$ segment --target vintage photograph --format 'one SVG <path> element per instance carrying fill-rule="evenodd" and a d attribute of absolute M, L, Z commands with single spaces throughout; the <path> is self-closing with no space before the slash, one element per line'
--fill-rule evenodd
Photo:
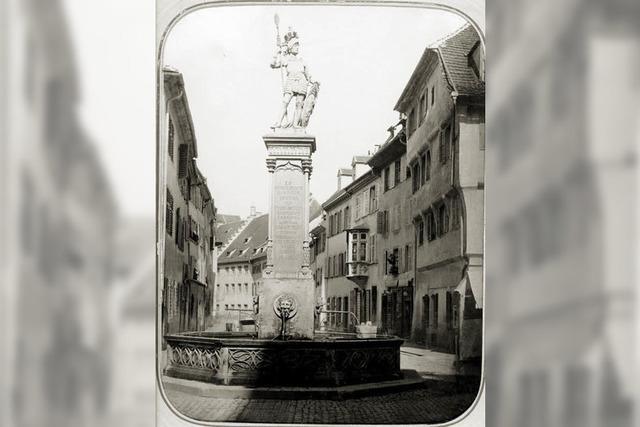
<path fill-rule="evenodd" d="M 158 67 L 158 322 L 157 361 L 163 396 L 172 409 L 187 419 L 214 422 L 382 424 L 434 424 L 457 420 L 473 408 L 481 387 L 483 366 L 485 82 L 485 43 L 472 24 L 449 10 L 418 8 L 311 5 L 256 5 L 200 8 L 181 16 L 164 36 Z"/>

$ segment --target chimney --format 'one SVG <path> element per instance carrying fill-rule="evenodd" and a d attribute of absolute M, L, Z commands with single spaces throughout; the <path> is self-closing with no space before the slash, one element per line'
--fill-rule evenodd
<path fill-rule="evenodd" d="M 354 173 L 353 180 L 357 179 L 364 174 L 369 171 L 370 167 L 367 163 L 371 157 L 369 154 L 368 156 L 354 156 L 352 160 L 352 169 Z"/>
<path fill-rule="evenodd" d="M 256 216 L 256 209 L 255 205 L 251 205 L 250 208 L 250 213 L 249 217 L 252 218 Z"/>
<path fill-rule="evenodd" d="M 337 175 L 338 181 L 337 179 L 338 188 L 336 189 L 340 190 L 344 188 L 350 184 L 354 179 L 354 173 L 353 169 L 349 168 L 339 168 Z"/>

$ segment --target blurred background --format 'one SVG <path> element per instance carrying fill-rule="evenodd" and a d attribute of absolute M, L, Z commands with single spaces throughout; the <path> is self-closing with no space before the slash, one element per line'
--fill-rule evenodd
<path fill-rule="evenodd" d="M 0 0 L 0 249 L 0 426 L 152 426 L 155 422 L 155 261 L 154 0 Z M 486 414 L 488 426 L 636 426 L 637 379 L 638 191 L 637 155 L 640 132 L 640 3 L 636 0 L 595 1 L 591 0 L 490 0 L 487 5 L 487 64 L 486 219 Z"/>

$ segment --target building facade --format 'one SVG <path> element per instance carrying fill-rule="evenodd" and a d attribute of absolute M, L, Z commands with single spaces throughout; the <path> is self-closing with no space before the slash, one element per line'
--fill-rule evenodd
<path fill-rule="evenodd" d="M 369 239 L 376 242 L 371 249 L 378 252 L 373 254 L 371 258 L 380 261 L 377 280 L 381 285 L 380 314 L 380 321 L 381 330 L 389 334 L 410 338 L 414 304 L 414 256 L 415 252 L 414 227 L 409 209 L 409 200 L 411 193 L 411 174 L 407 167 L 406 148 L 406 137 L 403 120 L 394 128 L 400 128 L 397 134 L 392 135 L 373 155 L 368 162 L 376 176 L 380 176 L 380 194 L 377 201 L 373 202 L 378 209 L 375 234 Z"/>
<path fill-rule="evenodd" d="M 218 261 L 218 271 L 215 289 L 215 300 L 213 329 L 217 331 L 236 331 L 242 329 L 243 323 L 251 330 L 255 329 L 254 326 L 249 326 L 249 320 L 254 319 L 254 298 L 262 269 L 262 264 L 259 260 L 263 258 L 266 262 L 266 245 L 268 234 L 268 214 L 250 216 L 242 227 L 238 228 L 239 232 L 221 249 Z"/>
<path fill-rule="evenodd" d="M 205 178 L 197 166 L 197 144 L 182 75 L 177 71 L 165 69 L 163 73 L 167 107 L 166 126 L 167 136 L 164 238 L 165 251 L 164 270 L 161 301 L 164 333 L 205 330 L 212 322 L 215 275 L 213 270 L 216 260 L 215 230 L 216 208 Z"/>
<path fill-rule="evenodd" d="M 409 198 L 409 210 L 415 226 L 415 279 L 415 309 L 413 314 L 412 339 L 426 343 L 427 347 L 456 354 L 460 361 L 478 361 L 482 354 L 484 194 L 484 55 L 478 35 L 473 28 L 467 25 L 435 47 L 426 49 L 397 103 L 395 109 L 407 116 L 407 152 L 408 168 L 411 175 L 411 194 Z"/>

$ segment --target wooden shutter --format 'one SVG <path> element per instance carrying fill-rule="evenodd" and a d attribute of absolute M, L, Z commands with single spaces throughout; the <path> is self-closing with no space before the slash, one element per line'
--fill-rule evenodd
<path fill-rule="evenodd" d="M 173 208 L 174 203 L 173 198 L 169 190 L 167 188 L 166 199 L 167 197 L 166 204 L 166 231 L 169 236 L 172 236 L 173 230 Z"/>
<path fill-rule="evenodd" d="M 180 144 L 179 149 L 179 154 L 178 177 L 182 178 L 186 177 L 187 173 L 188 151 L 188 146 L 185 144 Z"/>

